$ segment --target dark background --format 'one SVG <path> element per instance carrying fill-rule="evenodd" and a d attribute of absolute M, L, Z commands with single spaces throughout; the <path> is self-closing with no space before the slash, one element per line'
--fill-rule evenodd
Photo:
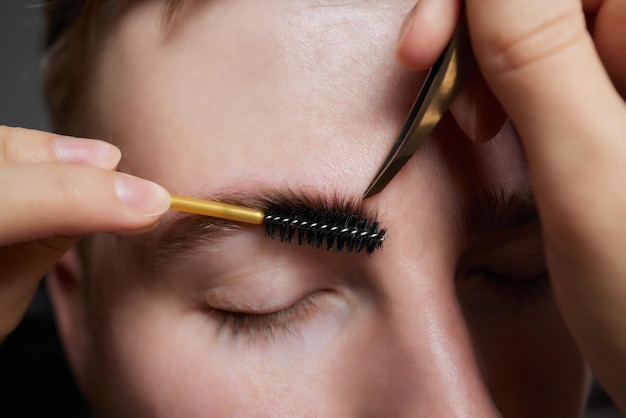
<path fill-rule="evenodd" d="M 49 303 L 43 285 L 39 290 L 26 317 L 19 327 L 0 347 L 0 417 L 22 417 L 26 418 L 55 416 L 68 417 L 89 417 L 87 409 L 66 364 L 57 337 Z M 45 0 L 1 0 L 0 8 L 0 125 L 16 126 L 49 131 L 50 125 L 45 109 L 40 78 L 40 65 L 42 58 L 43 32 L 42 4 Z"/>
<path fill-rule="evenodd" d="M 42 13 L 42 6 L 36 6 L 45 0 L 3 0 L 0 5 L 0 124 L 12 126 L 18 126 L 39 129 L 48 129 L 49 125 L 42 99 L 39 71 L 40 66 L 43 24 L 41 17 Z"/>
<path fill-rule="evenodd" d="M 49 303 L 42 285 L 23 323 L 0 347 L 0 416 L 8 418 L 17 417 L 45 417 L 52 416 L 73 417 L 88 417 L 84 402 L 78 392 L 64 359 L 57 339 Z M 0 125 L 17 126 L 36 129 L 49 130 L 50 126 L 43 101 L 41 80 L 39 75 L 42 56 L 43 35 L 42 0 L 3 0 L 0 5 Z M 592 393 L 587 418 L 611 418 L 620 417 L 602 391 L 596 387 Z"/>

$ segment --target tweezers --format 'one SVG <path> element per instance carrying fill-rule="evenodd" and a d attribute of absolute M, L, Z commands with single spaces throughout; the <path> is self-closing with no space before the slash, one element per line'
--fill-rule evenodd
<path fill-rule="evenodd" d="M 463 13 L 452 39 L 441 55 L 430 70 L 399 134 L 391 150 L 362 198 L 367 198 L 376 194 L 383 190 L 421 145 L 439 122 L 462 87 L 467 81 L 476 67 L 474 56 L 471 47 L 466 17 Z"/>

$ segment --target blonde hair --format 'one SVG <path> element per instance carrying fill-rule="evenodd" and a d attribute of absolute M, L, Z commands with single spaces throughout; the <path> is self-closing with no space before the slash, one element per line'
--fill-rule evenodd
<path fill-rule="evenodd" d="M 93 72 L 95 53 L 110 26 L 118 16 L 125 2 L 118 0 L 50 0 L 45 7 L 46 26 L 45 53 L 42 71 L 45 93 L 53 128 L 56 132 L 68 135 L 83 136 L 88 134 L 87 118 L 89 110 L 88 99 L 90 92 L 90 76 Z M 184 0 L 165 0 L 164 18 L 169 21 L 181 6 Z"/>

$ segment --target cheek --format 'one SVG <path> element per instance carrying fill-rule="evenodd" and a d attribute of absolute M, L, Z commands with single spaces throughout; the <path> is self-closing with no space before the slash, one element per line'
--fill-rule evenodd
<path fill-rule="evenodd" d="M 107 319 L 95 327 L 98 331 L 95 350 L 96 374 L 101 383 L 93 381 L 91 386 L 96 388 L 97 409 L 103 406 L 113 411 L 125 411 L 127 416 L 149 416 L 160 417 L 183 416 L 189 417 L 202 416 L 226 416 L 228 412 L 242 407 L 245 399 L 237 396 L 228 379 L 229 371 L 239 375 L 239 364 L 212 350 L 210 327 L 198 320 L 181 313 L 179 308 L 164 301 L 151 300 L 148 304 L 138 295 L 135 305 L 119 305 L 103 314 Z"/>
<path fill-rule="evenodd" d="M 114 405 L 114 410 L 130 412 L 134 415 L 164 417 L 176 416 L 197 417 L 208 414 L 212 416 L 226 416 L 227 412 L 243 407 L 245 399 L 237 396 L 227 379 L 229 371 L 238 374 L 239 363 L 231 363 L 230 359 L 212 351 L 208 330 L 198 326 L 198 321 L 181 320 L 179 311 L 152 301 L 149 306 L 138 300 L 137 308 L 119 309 L 108 314 L 111 322 L 101 329 L 108 329 L 107 341 L 102 341 L 108 351 L 99 355 L 102 367 L 101 373 L 108 387 L 104 394 L 106 398 L 103 403 L 107 405 Z"/>
<path fill-rule="evenodd" d="M 482 372 L 496 404 L 504 416 L 579 416 L 583 407 L 581 399 L 585 398 L 589 382 L 589 371 L 564 325 L 552 299 L 545 299 L 525 308 L 500 316 L 466 312 L 466 317 Z"/>
<path fill-rule="evenodd" d="M 342 358 L 341 330 L 345 329 L 351 315 L 349 306 L 342 297 L 326 297 L 319 303 L 320 311 L 288 335 L 278 330 L 273 337 L 258 336 L 253 339 L 245 335 L 233 336 L 231 331 L 225 330 L 218 334 L 215 320 L 205 312 L 191 309 L 179 298 L 152 292 L 127 291 L 128 301 L 98 308 L 101 320 L 96 326 L 94 365 L 98 381 L 91 381 L 91 389 L 99 392 L 95 396 L 99 403 L 114 411 L 126 411 L 129 416 L 185 417 L 220 416 L 245 416 L 253 409 L 263 416 L 269 416 L 279 410 L 288 415 L 291 407 L 314 409 L 314 401 L 332 378 L 332 373 L 320 377 L 319 372 L 329 360 Z M 309 387 L 317 387 L 316 393 L 310 392 Z M 283 397 L 289 392 L 289 402 Z"/>

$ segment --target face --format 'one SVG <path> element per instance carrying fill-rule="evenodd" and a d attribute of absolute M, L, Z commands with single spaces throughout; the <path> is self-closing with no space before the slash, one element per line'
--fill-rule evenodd
<path fill-rule="evenodd" d="M 359 200 L 394 139 L 425 75 L 405 72 L 394 60 L 395 38 L 412 1 L 233 0 L 188 2 L 171 26 L 161 24 L 162 3 L 145 0 L 129 8 L 111 31 L 99 57 L 92 98 L 91 135 L 111 140 L 124 150 L 121 170 L 159 182 L 172 193 L 237 201 L 283 194 L 341 207 L 343 201 L 356 201 L 388 230 L 383 249 L 368 256 L 334 252 L 269 240 L 260 227 L 232 226 L 171 211 L 154 229 L 137 235 L 99 235 L 94 237 L 89 279 L 76 282 L 83 299 L 63 296 L 72 289 L 54 293 L 57 310 L 80 312 L 63 327 L 70 360 L 98 414 L 120 416 L 249 416 L 376 416 L 578 416 L 587 384 L 587 371 L 558 314 L 547 280 L 540 235 L 522 152 L 511 127 L 506 127 L 489 144 L 471 144 L 448 117 L 382 193 L 365 201 Z"/>

